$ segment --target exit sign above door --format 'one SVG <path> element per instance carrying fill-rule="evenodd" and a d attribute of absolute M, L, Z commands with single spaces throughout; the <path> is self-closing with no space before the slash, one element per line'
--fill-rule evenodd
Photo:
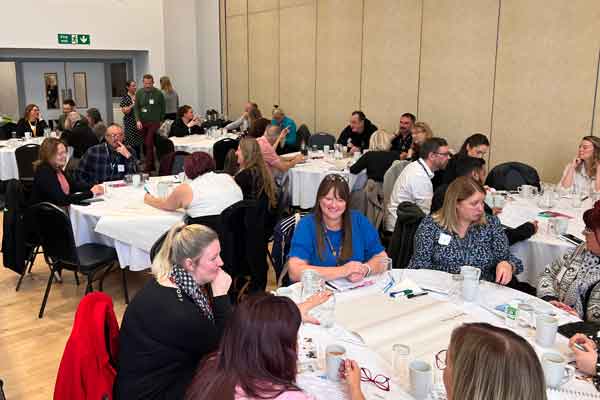
<path fill-rule="evenodd" d="M 58 44 L 71 45 L 90 45 L 91 38 L 89 34 L 78 34 L 62 33 L 58 33 Z"/>

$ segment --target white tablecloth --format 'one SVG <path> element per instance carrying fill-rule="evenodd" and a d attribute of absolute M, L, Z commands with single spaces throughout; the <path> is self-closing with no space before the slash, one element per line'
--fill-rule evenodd
<path fill-rule="evenodd" d="M 340 160 L 326 159 L 309 159 L 305 163 L 299 164 L 289 170 L 288 175 L 289 179 L 288 188 L 291 194 L 291 201 L 293 206 L 297 206 L 304 209 L 312 208 L 315 203 L 318 187 L 325 176 L 332 173 L 336 173 L 344 177 L 348 182 L 351 190 L 355 185 L 359 186 L 363 186 L 366 181 L 366 174 L 364 171 L 357 175 L 351 174 L 346 167 L 353 160 L 349 158 Z"/>
<path fill-rule="evenodd" d="M 170 139 L 173 141 L 176 151 L 185 151 L 191 153 L 195 152 L 200 151 L 208 153 L 212 155 L 213 151 L 213 147 L 216 142 L 225 138 L 236 138 L 239 136 L 235 134 L 228 134 L 220 136 L 217 138 L 209 138 L 208 135 L 204 134 L 202 135 L 191 135 L 183 137 L 171 137 Z"/>
<path fill-rule="evenodd" d="M 92 203 L 88 206 L 80 206 L 74 205 L 70 207 L 70 213 L 76 244 L 78 246 L 87 243 L 101 243 L 115 248 L 122 268 L 128 267 L 135 271 L 149 268 L 150 264 L 149 251 L 156 240 L 173 225 L 182 220 L 184 212 L 168 212 L 156 209 L 143 203 L 144 191 L 142 187 L 126 186 L 128 187 L 111 188 L 108 197 L 103 196 L 104 201 Z"/>
<path fill-rule="evenodd" d="M 0 141 L 0 180 L 19 179 L 18 168 L 15 155 L 15 150 L 23 145 L 31 143 L 41 144 L 44 138 L 42 136 L 37 138 L 33 138 L 28 141 L 16 140 L 13 139 Z"/>
<path fill-rule="evenodd" d="M 313 338 L 319 353 L 318 370 L 314 372 L 304 372 L 298 378 L 299 385 L 317 399 L 335 400 L 346 398 L 344 385 L 331 383 L 323 378 L 323 350 L 328 344 L 336 343 L 345 347 L 349 358 L 357 360 L 360 366 L 368 368 L 374 374 L 383 374 L 393 379 L 390 392 L 381 391 L 370 383 L 362 383 L 362 389 L 368 399 L 413 399 L 408 393 L 407 382 L 395 380 L 391 368 L 391 345 L 397 343 L 408 345 L 411 350 L 411 358 L 424 360 L 435 368 L 434 357 L 437 352 L 448 347 L 450 335 L 453 329 L 465 322 L 485 322 L 505 328 L 504 319 L 487 310 L 516 298 L 524 299 L 539 311 L 555 310 L 561 324 L 578 321 L 575 318 L 541 300 L 499 285 L 483 282 L 481 288 L 479 298 L 475 303 L 449 302 L 447 296 L 434 294 L 411 299 L 395 301 L 385 296 L 377 285 L 336 295 L 336 325 L 329 329 L 307 324 L 302 326 L 300 333 L 301 342 L 307 337 Z M 560 352 L 571 361 L 574 357 L 568 348 L 568 340 L 559 334 L 553 348 L 542 348 L 535 343 L 533 329 L 513 328 L 515 332 L 527 339 L 539 356 L 548 352 Z M 433 280 L 442 285 L 451 280 L 450 275 L 443 272 L 422 270 L 393 270 L 396 277 L 402 274 L 424 287 Z M 562 388 L 592 393 L 596 392 L 592 384 L 578 380 L 572 380 Z M 291 285 L 296 300 L 300 297 L 301 283 Z M 439 380 L 431 399 L 444 397 L 435 395 L 444 390 Z M 352 331 L 358 333 L 367 345 L 362 345 Z M 557 393 L 550 393 L 549 399 L 563 398 Z"/>
<path fill-rule="evenodd" d="M 513 196 L 513 200 L 507 202 L 499 218 L 503 224 L 513 228 L 528 221 L 535 220 L 539 221 L 539 232 L 528 240 L 517 243 L 511 247 L 511 251 L 524 262 L 524 272 L 517 277 L 520 279 L 536 286 L 540 275 L 548 264 L 565 253 L 569 249 L 575 246 L 551 234 L 548 230 L 548 219 L 537 215 L 541 212 L 549 210 L 540 208 L 533 199 L 523 199 L 518 196 Z M 569 220 L 568 233 L 569 233 L 583 240 L 581 233 L 584 228 L 582 217 L 584 211 L 591 207 L 591 200 L 586 200 L 581 208 L 573 208 L 570 204 L 571 199 L 561 198 L 557 206 L 550 210 L 574 217 Z"/>

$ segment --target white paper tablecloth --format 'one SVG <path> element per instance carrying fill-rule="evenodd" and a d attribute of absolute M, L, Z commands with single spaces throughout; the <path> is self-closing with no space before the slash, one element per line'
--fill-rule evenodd
<path fill-rule="evenodd" d="M 191 135 L 183 137 L 171 137 L 170 139 L 173 141 L 176 151 L 185 151 L 191 153 L 195 152 L 200 151 L 208 153 L 212 155 L 213 151 L 213 147 L 216 142 L 225 138 L 236 138 L 239 136 L 235 134 L 228 134 L 220 136 L 217 138 L 209 138 L 208 135 L 204 134 L 202 135 Z"/>
<path fill-rule="evenodd" d="M 528 240 L 517 243 L 511 247 L 512 253 L 521 259 L 524 265 L 524 272 L 517 277 L 522 281 L 526 281 L 536 287 L 540 275 L 548 264 L 565 253 L 569 249 L 575 246 L 549 233 L 547 218 L 539 217 L 538 213 L 549 210 L 539 208 L 534 199 L 523 199 L 518 196 L 513 196 L 513 200 L 507 202 L 499 218 L 503 224 L 513 228 L 521 224 L 536 219 L 539 223 L 539 232 Z M 574 217 L 569 220 L 568 233 L 569 233 L 583 240 L 581 233 L 584 228 L 584 224 L 582 218 L 583 212 L 592 206 L 591 200 L 586 200 L 581 208 L 572 208 L 569 198 L 561 198 L 557 206 L 550 210 Z"/>
<path fill-rule="evenodd" d="M 33 138 L 28 141 L 14 140 L 13 139 L 0 141 L 0 180 L 19 179 L 18 168 L 15 155 L 15 150 L 23 145 L 31 143 L 41 144 L 44 138 L 42 137 L 36 137 L 38 138 Z"/>
<path fill-rule="evenodd" d="M 143 203 L 144 191 L 142 187 L 128 187 L 110 188 L 109 197 L 103 196 L 104 201 L 92 203 L 88 206 L 80 206 L 74 205 L 70 207 L 70 216 L 77 246 L 87 243 L 101 243 L 116 248 L 121 268 L 128 267 L 133 271 L 147 269 L 150 265 L 149 251 L 156 240 L 173 225 L 182 220 L 184 212 L 168 212 L 156 209 Z"/>
<path fill-rule="evenodd" d="M 348 158 L 342 160 L 324 159 L 309 159 L 305 163 L 299 164 L 292 168 L 288 172 L 289 179 L 288 188 L 291 194 L 291 201 L 293 206 L 297 206 L 304 209 L 312 208 L 315 203 L 318 187 L 325 176 L 332 173 L 336 173 L 344 177 L 348 182 L 351 190 L 356 185 L 364 185 L 366 181 L 366 174 L 364 171 L 357 175 L 351 174 L 346 168 L 351 160 Z"/>
<path fill-rule="evenodd" d="M 397 302 L 386 297 L 376 285 L 336 295 L 336 323 L 333 328 L 327 329 L 318 326 L 306 324 L 301 327 L 300 336 L 313 338 L 319 350 L 319 367 L 322 367 L 323 350 L 328 344 L 335 343 L 345 347 L 349 358 L 357 360 L 361 367 L 366 367 L 374 373 L 393 377 L 390 358 L 392 343 L 409 344 L 412 359 L 421 359 L 431 364 L 435 368 L 434 357 L 437 352 L 448 347 L 451 331 L 464 322 L 485 322 L 505 328 L 504 320 L 486 309 L 518 298 L 526 300 L 537 310 L 555 310 L 561 324 L 577 321 L 577 319 L 541 300 L 499 285 L 485 282 L 481 287 L 479 299 L 474 303 L 449 303 L 447 296 L 434 294 Z M 322 369 L 312 373 L 306 372 L 297 377 L 299 385 L 317 399 L 334 400 L 346 398 L 344 385 L 333 384 L 322 377 L 325 373 Z M 407 383 L 394 381 L 390 392 L 383 392 L 370 383 L 362 383 L 362 389 L 368 399 L 413 399 L 407 392 Z M 571 361 L 574 357 L 568 348 L 568 340 L 559 334 L 553 348 L 543 348 L 535 344 L 533 329 L 513 328 L 516 333 L 526 338 L 539 356 L 548 352 L 560 352 Z M 403 270 L 393 270 L 399 280 L 399 273 L 424 286 L 433 278 L 441 282 L 448 282 L 452 279 L 449 274 L 437 271 Z M 592 384 L 573 379 L 562 388 L 592 393 L 597 392 Z M 291 285 L 296 300 L 300 297 L 301 283 Z M 367 345 L 360 345 L 351 330 L 357 332 L 364 340 Z M 369 326 L 364 326 L 364 315 L 369 315 Z M 560 395 L 553 393 L 551 399 L 560 399 Z M 381 301 L 390 303 L 383 309 Z M 437 385 L 436 390 L 441 391 L 443 386 Z"/>

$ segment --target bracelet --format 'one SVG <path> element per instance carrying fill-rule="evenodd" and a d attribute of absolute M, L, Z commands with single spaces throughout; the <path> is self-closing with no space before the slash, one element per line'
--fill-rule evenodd
<path fill-rule="evenodd" d="M 368 265 L 370 264 L 365 263 L 362 265 L 366 266 L 367 270 L 367 274 L 366 272 L 365 277 L 367 277 L 371 274 L 372 270 L 370 266 Z"/>
<path fill-rule="evenodd" d="M 596 372 L 592 379 L 592 381 L 596 389 L 596 390 L 600 391 L 600 354 L 596 362 L 596 368 L 595 372 Z"/>

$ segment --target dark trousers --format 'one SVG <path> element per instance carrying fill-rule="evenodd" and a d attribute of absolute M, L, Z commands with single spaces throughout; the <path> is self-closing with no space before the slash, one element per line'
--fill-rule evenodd
<path fill-rule="evenodd" d="M 165 116 L 165 120 L 172 120 L 174 121 L 176 119 L 177 113 L 166 113 Z"/>
<path fill-rule="evenodd" d="M 154 158 L 154 139 L 158 129 L 160 128 L 160 122 L 142 122 L 142 128 L 140 132 L 144 138 L 145 164 L 145 172 L 155 171 Z"/>

